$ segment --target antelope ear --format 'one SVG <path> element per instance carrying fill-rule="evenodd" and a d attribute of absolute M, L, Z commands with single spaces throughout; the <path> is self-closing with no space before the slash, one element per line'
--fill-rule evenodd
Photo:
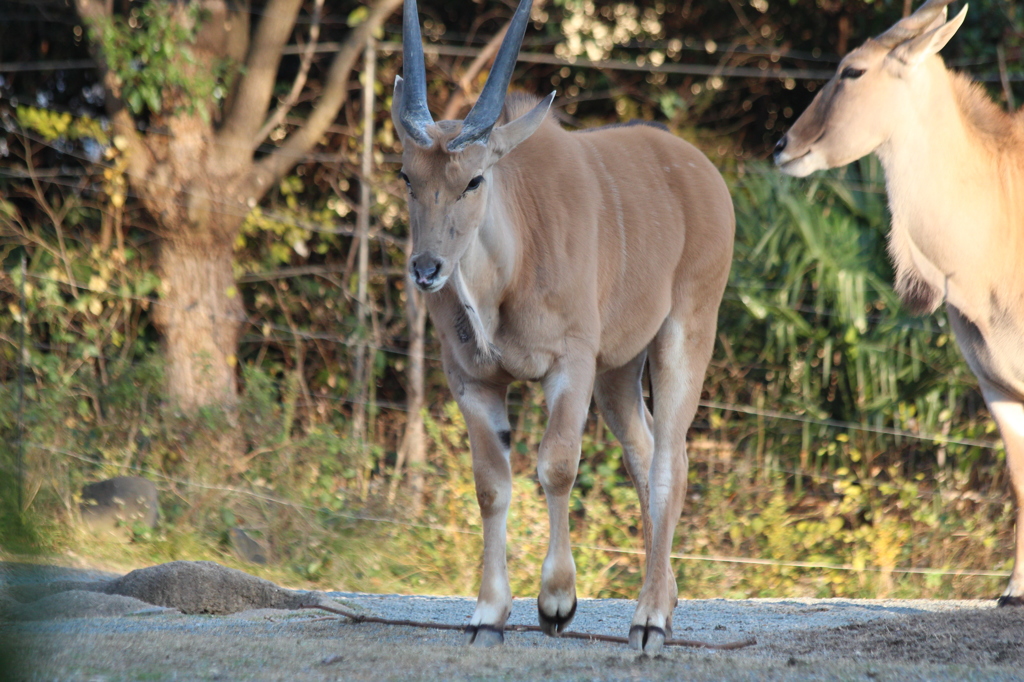
<path fill-rule="evenodd" d="M 889 56 L 902 64 L 905 69 L 913 69 L 923 62 L 927 58 L 938 53 L 949 41 L 961 26 L 965 18 L 969 5 L 965 5 L 959 13 L 950 21 L 930 30 L 916 38 L 906 41 L 893 49 Z"/>
<path fill-rule="evenodd" d="M 929 32 L 943 25 L 947 21 L 948 7 L 943 7 L 939 13 L 935 18 L 922 32 L 922 34 Z"/>
<path fill-rule="evenodd" d="M 400 75 L 396 75 L 393 93 L 391 112 L 391 118 L 395 132 L 401 142 L 405 145 L 406 132 L 404 126 L 401 121 L 400 117 L 404 87 L 404 81 Z"/>
<path fill-rule="evenodd" d="M 505 155 L 533 134 L 543 122 L 547 116 L 556 92 L 552 92 L 528 112 L 508 123 L 493 130 L 488 141 L 488 147 L 496 160 Z"/>

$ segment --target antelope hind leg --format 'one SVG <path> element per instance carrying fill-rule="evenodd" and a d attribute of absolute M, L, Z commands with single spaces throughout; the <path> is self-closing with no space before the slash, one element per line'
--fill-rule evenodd
<path fill-rule="evenodd" d="M 511 610 L 512 596 L 508 578 L 506 560 L 506 519 L 511 497 L 511 472 L 509 460 L 510 435 L 505 402 L 506 387 L 487 386 L 465 381 L 461 392 L 453 389 L 467 425 L 472 449 L 473 469 L 477 498 L 481 513 L 484 534 L 483 573 L 476 608 L 466 629 L 465 643 L 470 645 L 488 647 L 502 644 L 504 627 Z"/>
<path fill-rule="evenodd" d="M 648 653 L 657 653 L 671 636 L 673 611 L 678 601 L 678 590 L 670 559 L 675 529 L 680 516 L 686 492 L 688 464 L 686 449 L 686 436 L 696 410 L 704 377 L 714 343 L 716 308 L 695 306 L 684 315 L 674 310 L 663 324 L 650 347 L 650 359 L 654 406 L 654 451 L 648 478 L 652 532 L 647 556 L 645 577 L 629 634 L 630 647 Z"/>
<path fill-rule="evenodd" d="M 538 474 L 548 506 L 550 531 L 548 552 L 542 565 L 541 588 L 537 602 L 540 628 L 548 635 L 557 636 L 567 628 L 576 613 L 575 566 L 571 552 L 568 516 L 569 496 L 577 474 L 583 428 L 586 422 L 594 381 L 594 363 L 591 355 L 573 364 L 561 363 L 544 380 L 545 397 L 549 413 L 549 421 L 538 453 Z"/>
<path fill-rule="evenodd" d="M 651 552 L 651 526 L 648 481 L 654 442 L 651 426 L 651 416 L 643 399 L 642 384 L 642 374 L 647 355 L 646 351 L 622 368 L 608 371 L 596 378 L 594 396 L 596 402 L 610 429 L 622 445 L 626 469 L 637 491 L 641 510 L 645 552 Z"/>
<path fill-rule="evenodd" d="M 1008 396 L 1003 392 L 980 379 L 982 391 L 990 411 L 997 422 L 1007 451 L 1007 463 L 1016 500 L 1015 559 L 1014 567 L 1008 586 L 999 600 L 999 606 L 1024 606 L 1024 403 L 1017 399 Z"/>

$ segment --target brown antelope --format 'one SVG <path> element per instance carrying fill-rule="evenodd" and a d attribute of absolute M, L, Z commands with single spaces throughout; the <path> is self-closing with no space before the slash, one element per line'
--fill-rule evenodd
<path fill-rule="evenodd" d="M 962 24 L 968 7 L 947 23 L 946 7 L 952 0 L 929 0 L 915 13 L 847 55 L 839 65 L 837 72 L 778 144 L 774 159 L 784 172 L 803 177 L 816 170 L 841 166 L 875 151 L 884 167 L 892 217 L 889 252 L 895 263 L 897 293 L 912 312 L 932 312 L 944 301 L 951 326 L 1003 436 L 1017 508 L 1015 566 L 1000 605 L 1022 605 L 1024 594 L 1024 119 L 1005 113 L 965 76 L 947 70 L 938 53 Z"/>
<path fill-rule="evenodd" d="M 548 113 L 554 97 L 505 96 L 529 16 L 531 0 L 520 2 L 479 99 L 463 121 L 433 121 L 428 109 L 422 45 L 415 0 L 405 0 L 403 78 L 396 79 L 391 118 L 404 149 L 402 177 L 406 181 L 413 248 L 408 274 L 421 291 L 439 336 L 447 381 L 466 420 L 471 444 L 475 482 L 484 531 L 483 572 L 477 605 L 466 632 L 468 644 L 498 645 L 513 602 L 506 568 L 506 518 L 511 496 L 510 435 L 505 398 L 511 381 L 541 381 L 550 417 L 536 465 L 550 516 L 549 548 L 542 567 L 538 608 L 540 625 L 549 636 L 563 632 L 576 611 L 575 568 L 570 545 L 568 507 L 592 396 L 623 447 L 626 468 L 640 496 L 647 570 L 629 635 L 633 648 L 656 652 L 669 634 L 678 591 L 669 556 L 687 485 L 686 435 L 694 415 L 714 343 L 717 313 L 730 267 L 735 217 L 727 186 L 711 162 L 693 146 L 652 125 L 613 126 L 577 133 L 565 132 Z M 644 403 L 640 375 L 649 360 L 653 391 L 653 417 Z"/>

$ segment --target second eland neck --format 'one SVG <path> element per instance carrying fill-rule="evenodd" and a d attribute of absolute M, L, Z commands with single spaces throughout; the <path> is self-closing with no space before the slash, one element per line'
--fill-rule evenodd
<path fill-rule="evenodd" d="M 913 94 L 890 139 L 877 150 L 884 168 L 892 216 L 892 241 L 899 268 L 902 250 L 907 260 L 934 286 L 942 291 L 960 274 L 969 269 L 975 272 L 984 259 L 991 233 L 1004 211 L 1002 185 L 992 153 L 991 133 L 978 126 L 977 116 L 986 114 L 983 103 L 971 102 L 977 93 L 964 91 L 971 85 L 965 79 L 946 70 L 940 59 L 936 58 L 924 65 L 912 84 Z M 964 105 L 981 104 L 977 111 Z"/>

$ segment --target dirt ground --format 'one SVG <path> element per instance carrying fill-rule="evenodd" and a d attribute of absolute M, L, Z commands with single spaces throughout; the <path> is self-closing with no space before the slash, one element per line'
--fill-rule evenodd
<path fill-rule="evenodd" d="M 175 562 L 121 576 L 0 563 L 0 680 L 461 680 L 495 679 L 618 680 L 1024 680 L 1024 609 L 997 609 L 989 602 L 947 602 L 860 600 L 703 600 L 682 602 L 675 615 L 676 637 L 721 643 L 756 637 L 757 645 L 733 651 L 713 651 L 672 647 L 655 657 L 639 656 L 619 644 L 548 638 L 536 633 L 507 632 L 505 646 L 492 651 L 462 647 L 462 633 L 377 624 L 356 624 L 320 611 L 293 608 L 299 603 L 328 598 L 358 612 L 396 618 L 463 623 L 472 611 L 472 599 L 459 598 L 291 592 L 246 574 L 205 562 Z M 623 600 L 583 600 L 573 630 L 625 635 L 633 604 Z M 535 617 L 535 600 L 516 600 L 510 623 L 530 623 Z"/>

